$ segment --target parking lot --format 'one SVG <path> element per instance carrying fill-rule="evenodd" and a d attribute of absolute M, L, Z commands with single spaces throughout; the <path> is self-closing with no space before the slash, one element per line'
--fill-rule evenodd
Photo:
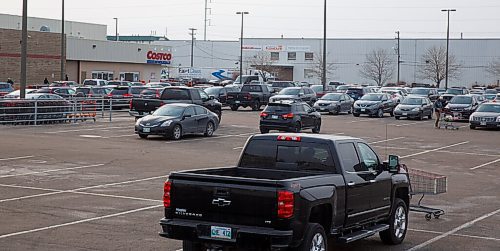
<path fill-rule="evenodd" d="M 95 122 L 33 126 L 2 126 L 0 132 L 1 144 L 0 161 L 0 250 L 179 250 L 182 246 L 181 242 L 158 237 L 159 221 L 163 216 L 163 182 L 171 171 L 235 165 L 247 137 L 258 132 L 259 113 L 244 109 L 239 111 L 224 110 L 221 126 L 212 138 L 198 137 L 187 137 L 180 141 L 170 141 L 156 136 L 142 141 L 133 131 L 134 120 L 125 113 L 115 116 L 112 122 L 102 119 Z M 409 231 L 402 245 L 389 247 L 383 245 L 377 236 L 347 245 L 337 245 L 331 249 L 341 250 L 497 250 L 500 245 L 500 232 L 498 228 L 500 217 L 500 132 L 492 130 L 469 130 L 467 123 L 459 124 L 460 130 L 433 129 L 433 121 L 396 120 L 390 117 L 380 118 L 323 115 L 321 134 L 340 134 L 363 138 L 377 149 L 380 156 L 397 153 L 408 167 L 446 175 L 448 179 L 448 193 L 434 196 L 426 196 L 421 203 L 444 209 L 447 213 L 440 218 L 426 221 L 423 214 L 411 213 Z M 416 203 L 419 197 L 414 197 L 412 202 Z"/>

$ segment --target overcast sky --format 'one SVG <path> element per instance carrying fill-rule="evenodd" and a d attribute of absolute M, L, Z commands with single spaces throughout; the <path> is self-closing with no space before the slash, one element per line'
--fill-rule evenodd
<path fill-rule="evenodd" d="M 464 38 L 500 38 L 500 0 L 494 0 L 348 0 L 328 0 L 327 37 L 346 38 L 392 38 L 399 29 L 402 38 L 443 38 L 446 33 L 446 14 L 439 10 L 445 8 L 454 8 L 458 11 L 451 14 L 451 37 L 459 37 L 463 33 Z M 74 0 L 66 0 L 66 20 L 104 24 L 108 25 L 108 34 L 114 35 L 115 24 L 113 18 L 119 18 L 119 34 L 124 35 L 138 34 L 149 35 L 153 31 L 162 36 L 166 33 L 169 39 L 189 39 L 188 28 L 197 28 L 197 39 L 203 39 L 204 11 L 205 0 Z M 245 37 L 302 37 L 307 38 L 323 36 L 323 0 L 210 0 L 207 6 L 211 9 L 208 16 L 211 24 L 207 29 L 207 40 L 236 40 L 240 37 L 241 18 L 234 13 L 238 11 L 249 11 L 250 15 L 245 15 Z M 61 19 L 61 0 L 28 0 L 28 16 Z M 22 15 L 22 0 L 1 0 L 0 13 Z"/>

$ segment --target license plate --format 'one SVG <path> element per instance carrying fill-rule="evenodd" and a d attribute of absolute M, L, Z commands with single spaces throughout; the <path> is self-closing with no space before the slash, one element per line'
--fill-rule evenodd
<path fill-rule="evenodd" d="M 148 133 L 149 133 L 151 129 L 149 128 L 143 128 L 143 132 Z"/>
<path fill-rule="evenodd" d="M 459 115 L 459 113 L 455 113 L 457 112 L 453 113 L 453 117 L 458 117 Z"/>
<path fill-rule="evenodd" d="M 279 118 L 278 115 L 272 115 L 271 118 L 274 119 L 278 119 Z"/>
<path fill-rule="evenodd" d="M 367 110 L 365 109 L 361 109 L 361 112 L 365 112 Z"/>
<path fill-rule="evenodd" d="M 236 104 L 239 104 L 241 102 L 239 101 L 235 101 Z"/>
<path fill-rule="evenodd" d="M 485 122 L 480 122 L 480 125 L 485 126 L 486 126 L 487 123 Z"/>
<path fill-rule="evenodd" d="M 321 111 L 325 111 L 327 109 L 323 108 L 320 108 Z"/>
<path fill-rule="evenodd" d="M 221 239 L 232 239 L 232 232 L 231 228 L 214 226 L 211 226 L 211 233 L 210 237 L 212 238 Z"/>
<path fill-rule="evenodd" d="M 406 116 L 408 114 L 406 113 L 402 113 L 403 116 Z"/>

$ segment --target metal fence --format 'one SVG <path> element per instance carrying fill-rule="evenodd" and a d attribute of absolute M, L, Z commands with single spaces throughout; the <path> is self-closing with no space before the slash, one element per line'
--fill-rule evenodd
<path fill-rule="evenodd" d="M 73 123 L 90 120 L 95 121 L 98 119 L 107 119 L 110 121 L 119 114 L 125 114 L 117 111 L 122 110 L 128 111 L 130 99 L 89 98 L 83 98 L 75 97 L 70 99 L 0 99 L 0 124 L 29 125 L 34 125 L 54 123 Z M 130 116 L 126 112 L 126 117 Z"/>

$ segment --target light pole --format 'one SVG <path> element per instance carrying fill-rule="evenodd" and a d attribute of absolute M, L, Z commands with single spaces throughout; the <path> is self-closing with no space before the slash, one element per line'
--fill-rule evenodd
<path fill-rule="evenodd" d="M 400 32 L 398 31 L 396 31 L 397 37 L 397 55 L 397 84 L 399 84 L 400 80 L 400 62 L 401 64 L 400 57 Z"/>
<path fill-rule="evenodd" d="M 448 87 L 448 76 L 449 58 L 449 33 L 450 27 L 449 29 L 450 23 L 450 12 L 454 12 L 457 10 L 455 9 L 443 9 L 442 12 L 447 12 L 447 31 L 446 50 L 446 57 L 445 76 L 445 89 L 449 88 Z"/>
<path fill-rule="evenodd" d="M 62 0 L 62 13 L 61 32 L 61 63 L 60 61 L 61 67 L 60 80 L 63 81 L 65 80 L 65 2 L 66 1 Z"/>
<path fill-rule="evenodd" d="M 119 41 L 118 28 L 118 18 L 113 18 L 115 21 L 115 41 Z"/>
<path fill-rule="evenodd" d="M 323 52 L 322 73 L 321 80 L 322 78 L 323 91 L 327 91 L 326 74 L 327 68 L 326 70 L 327 51 L 326 53 L 327 47 L 327 0 L 324 0 L 324 21 L 323 48 Z"/>
<path fill-rule="evenodd" d="M 20 98 L 24 100 L 26 92 L 27 68 L 27 44 L 28 40 L 27 25 L 27 0 L 23 0 L 23 7 L 22 26 L 22 30 L 21 51 L 21 66 L 20 87 Z"/>
<path fill-rule="evenodd" d="M 195 31 L 198 30 L 194 28 L 190 28 L 188 29 L 192 32 L 188 33 L 191 35 L 191 55 L 190 59 L 191 61 L 191 65 L 190 63 L 191 68 L 193 68 L 194 60 L 194 39 Z"/>
<path fill-rule="evenodd" d="M 243 69 L 243 41 L 244 23 L 244 15 L 249 14 L 249 12 L 236 12 L 237 15 L 241 15 L 241 27 L 240 46 L 240 58 L 239 62 L 240 70 L 239 76 L 240 76 L 240 84 L 244 84 L 241 81 L 242 81 Z"/>

